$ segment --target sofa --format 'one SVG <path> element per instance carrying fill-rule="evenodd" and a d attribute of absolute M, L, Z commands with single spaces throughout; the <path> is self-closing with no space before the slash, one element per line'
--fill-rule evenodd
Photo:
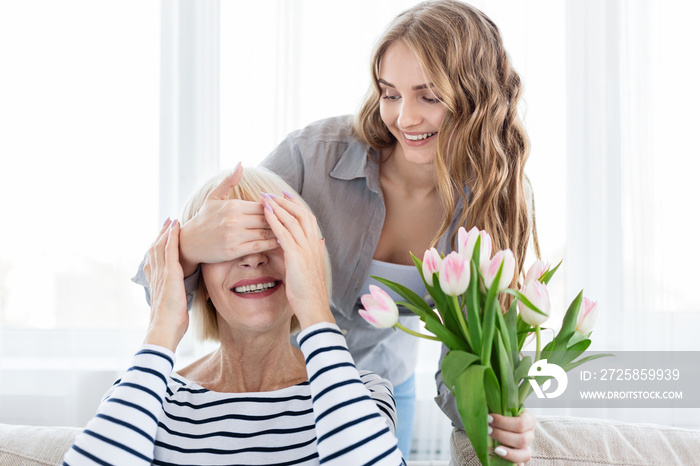
<path fill-rule="evenodd" d="M 680 465 L 700 465 L 700 430 L 691 430 L 651 424 L 637 424 L 607 420 L 551 416 L 539 416 L 535 440 L 532 446 L 533 458 L 528 464 L 538 466 L 556 465 L 569 466 L 595 465 L 636 466 L 657 465 L 661 466 Z M 61 465 L 63 455 L 81 429 L 73 427 L 43 427 L 0 424 L 0 466 Z M 452 456 L 451 466 L 462 466 L 479 464 L 463 431 L 454 430 L 451 438 Z M 408 466 L 447 466 L 448 462 L 436 461 L 411 461 Z"/>

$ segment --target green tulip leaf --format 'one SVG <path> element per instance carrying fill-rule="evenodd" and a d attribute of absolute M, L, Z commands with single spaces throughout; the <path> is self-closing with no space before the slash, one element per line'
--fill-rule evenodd
<path fill-rule="evenodd" d="M 464 425 L 465 431 L 482 465 L 489 465 L 487 423 L 488 408 L 485 390 L 484 372 L 489 368 L 477 364 L 473 364 L 459 375 L 455 384 L 455 394 L 458 411 Z"/>
<path fill-rule="evenodd" d="M 434 274 L 433 279 L 434 285 L 430 293 L 435 303 L 435 305 L 444 325 L 455 335 L 461 335 L 462 331 L 461 327 L 456 319 L 456 317 L 451 310 L 451 297 L 447 296 L 440 288 L 438 274 Z"/>
<path fill-rule="evenodd" d="M 454 395 L 455 393 L 455 384 L 458 377 L 469 367 L 474 364 L 479 362 L 479 358 L 473 354 L 459 350 L 450 350 L 445 356 L 441 364 L 442 380 Z"/>
<path fill-rule="evenodd" d="M 425 328 L 441 340 L 450 350 L 458 349 L 467 351 L 471 350 L 466 341 L 453 333 L 442 324 L 440 320 L 435 317 L 433 311 L 429 313 L 420 308 L 418 308 L 409 303 L 403 302 L 396 303 L 406 307 L 420 317 L 420 318 L 425 324 Z M 431 315 L 436 318 L 425 317 Z"/>
<path fill-rule="evenodd" d="M 555 351 L 565 351 L 568 345 L 568 343 L 574 334 L 578 315 L 583 297 L 583 291 L 581 291 L 573 301 L 565 314 L 560 331 L 555 337 L 553 341 L 554 344 L 552 350 Z"/>
<path fill-rule="evenodd" d="M 430 313 L 435 314 L 428 304 L 424 300 L 413 291 L 406 287 L 398 283 L 376 276 L 370 276 L 374 279 L 385 285 L 391 289 L 413 305 L 422 309 Z"/>
<path fill-rule="evenodd" d="M 531 356 L 525 356 L 520 360 L 518 365 L 517 365 L 513 375 L 515 383 L 519 383 L 523 379 L 528 376 L 528 373 L 533 363 Z"/>
<path fill-rule="evenodd" d="M 511 362 L 511 357 L 504 343 L 501 332 L 496 332 L 496 359 L 498 363 L 498 369 L 501 392 L 501 400 L 500 413 L 512 412 L 513 410 L 518 408 L 517 393 L 514 377 L 514 371 Z"/>
<path fill-rule="evenodd" d="M 480 262 L 480 252 L 481 236 L 480 234 L 475 243 L 474 248 L 472 255 L 471 262 L 475 264 L 477 266 L 477 270 L 479 270 L 478 264 L 479 266 Z"/>
<path fill-rule="evenodd" d="M 496 298 L 501 275 L 504 267 L 502 262 L 492 284 L 487 293 L 486 303 L 484 308 L 483 325 L 483 334 L 481 350 L 481 357 L 482 365 L 489 366 L 495 329 L 496 312 L 501 312 L 499 303 Z"/>
<path fill-rule="evenodd" d="M 467 321 L 469 325 L 470 339 L 473 346 L 477 348 L 481 348 L 482 342 L 482 324 L 480 316 L 478 274 L 476 265 L 472 262 L 470 263 L 471 273 L 471 277 L 469 285 L 463 299 L 466 304 L 467 310 Z"/>
<path fill-rule="evenodd" d="M 597 359 L 604 357 L 613 357 L 616 355 L 609 353 L 603 354 L 598 354 L 585 357 L 577 361 L 571 363 L 562 368 L 567 372 L 576 367 L 587 362 L 592 360 Z"/>
<path fill-rule="evenodd" d="M 507 349 L 510 353 L 512 357 L 512 363 L 515 367 L 519 358 L 518 354 L 522 347 L 519 343 L 517 332 L 518 323 L 517 320 L 517 301 L 514 299 L 506 314 L 504 319 L 510 345 Z"/>
<path fill-rule="evenodd" d="M 504 412 L 502 409 L 502 387 L 494 371 L 490 366 L 484 369 L 484 386 L 486 399 L 489 412 L 500 413 Z"/>
<path fill-rule="evenodd" d="M 525 341 L 530 333 L 534 331 L 534 328 L 524 321 L 519 314 L 517 317 L 517 323 L 518 345 L 519 351 L 521 351 Z"/>
<path fill-rule="evenodd" d="M 554 274 L 560 266 L 562 264 L 563 260 L 562 260 L 552 269 L 547 271 L 539 280 L 541 283 L 545 284 L 545 285 L 549 283 Z"/>
<path fill-rule="evenodd" d="M 570 339 L 567 344 L 567 349 L 572 347 L 576 344 L 587 339 L 587 336 L 583 335 L 579 332 L 575 331 L 573 335 Z"/>
<path fill-rule="evenodd" d="M 502 314 L 499 303 L 497 311 L 495 314 L 496 320 L 496 327 L 499 332 L 503 342 L 503 344 L 508 354 L 514 353 L 514 349 L 512 346 L 511 339 L 510 335 L 512 328 L 509 329 L 506 323 L 506 317 Z"/>
<path fill-rule="evenodd" d="M 521 302 L 529 308 L 542 315 L 547 316 L 547 314 L 541 311 L 538 307 L 533 304 L 521 293 L 518 291 L 509 288 L 503 291 L 514 296 Z"/>

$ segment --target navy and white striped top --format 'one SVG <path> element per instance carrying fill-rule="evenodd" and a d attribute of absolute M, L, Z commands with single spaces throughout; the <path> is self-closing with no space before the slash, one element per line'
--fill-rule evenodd
<path fill-rule="evenodd" d="M 239 393 L 222 393 L 210 391 L 174 373 L 174 354 L 165 348 L 146 344 L 135 356 L 131 367 L 120 381 L 109 391 L 98 412 L 64 457 L 64 465 L 108 464 L 123 465 L 153 464 L 158 465 L 389 465 L 394 466 L 404 464 L 394 433 L 396 418 L 391 385 L 373 373 L 357 371 L 342 334 L 336 325 L 321 322 L 296 336 L 305 358 L 309 381 L 271 392 Z"/>

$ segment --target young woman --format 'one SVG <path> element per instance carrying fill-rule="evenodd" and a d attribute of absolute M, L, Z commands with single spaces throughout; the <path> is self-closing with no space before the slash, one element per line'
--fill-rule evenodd
<path fill-rule="evenodd" d="M 531 238 L 539 256 L 530 202 L 531 196 L 524 170 L 530 147 L 517 110 L 522 91 L 519 75 L 513 69 L 495 24 L 479 10 L 458 1 L 423 2 L 399 15 L 380 38 L 371 60 L 372 88 L 357 116 L 326 119 L 291 134 L 262 163 L 298 190 L 313 209 L 326 236 L 334 278 L 331 309 L 358 367 L 374 371 L 392 382 L 397 400 L 399 445 L 405 456 L 409 455 L 414 402 L 413 375 L 417 356 L 415 339 L 401 332 L 375 329 L 358 316 L 359 300 L 375 274 L 401 283 L 422 295 L 425 291 L 408 252 L 419 254 L 432 245 L 444 252 L 453 248 L 457 228 L 477 226 L 491 233 L 494 250 L 511 248 L 522 273 L 527 248 Z M 183 270 L 195 278 L 198 264 L 227 260 L 249 252 L 278 246 L 260 211 L 247 204 L 214 200 L 182 228 L 180 248 Z M 535 425 L 534 417 L 527 413 L 511 420 L 494 415 L 492 437 L 511 448 L 500 450 L 511 462 L 527 462 Z M 438 403 L 457 427 L 461 423 L 451 396 L 438 375 Z M 417 317 L 401 317 L 404 326 L 417 328 Z"/>
<path fill-rule="evenodd" d="M 267 465 L 370 464 L 393 466 L 404 464 L 394 434 L 395 417 L 390 384 L 372 373 L 358 373 L 330 311 L 327 264 L 324 242 L 313 214 L 279 177 L 262 169 L 247 170 L 236 190 L 222 189 L 219 176 L 203 187 L 190 201 L 183 219 L 194 216 L 211 193 L 256 203 L 264 211 L 265 219 L 279 240 L 280 248 L 248 254 L 232 260 L 203 265 L 191 315 L 202 337 L 221 343 L 217 350 L 178 372 L 173 372 L 174 352 L 190 323 L 178 251 L 180 223 L 167 221 L 148 255 L 146 273 L 152 294 L 151 319 L 143 347 L 134 357 L 132 366 L 108 393 L 95 416 L 66 455 L 64 464 L 167 465 L 263 464 Z M 290 330 L 295 333 L 300 349 L 290 345 Z M 261 200 L 260 191 L 276 194 Z"/>

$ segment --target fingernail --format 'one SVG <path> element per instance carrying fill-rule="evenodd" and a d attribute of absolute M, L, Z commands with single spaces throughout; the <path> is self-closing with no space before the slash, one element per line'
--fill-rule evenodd
<path fill-rule="evenodd" d="M 493 422 L 493 417 L 491 415 L 487 415 L 487 423 L 489 424 Z"/>
<path fill-rule="evenodd" d="M 288 192 L 283 190 L 282 192 L 284 195 L 286 197 L 290 199 L 294 199 L 294 195 Z"/>
<path fill-rule="evenodd" d="M 487 430 L 487 434 L 490 435 L 492 434 L 493 430 L 494 429 L 490 426 L 488 426 Z"/>
<path fill-rule="evenodd" d="M 176 218 L 175 221 L 174 219 L 170 225 L 170 228 L 173 228 L 174 226 L 178 221 Z"/>
<path fill-rule="evenodd" d="M 494 451 L 495 453 L 502 457 L 505 457 L 507 454 L 507 450 L 501 446 L 499 446 L 494 449 Z"/>
<path fill-rule="evenodd" d="M 269 212 L 273 213 L 273 211 L 269 203 L 265 202 L 264 201 L 264 206 Z"/>
<path fill-rule="evenodd" d="M 277 197 L 276 195 L 269 193 L 262 193 L 262 195 L 267 197 L 269 199 L 273 199 Z"/>
<path fill-rule="evenodd" d="M 170 217 L 168 217 L 163 224 L 164 227 L 170 220 Z"/>

